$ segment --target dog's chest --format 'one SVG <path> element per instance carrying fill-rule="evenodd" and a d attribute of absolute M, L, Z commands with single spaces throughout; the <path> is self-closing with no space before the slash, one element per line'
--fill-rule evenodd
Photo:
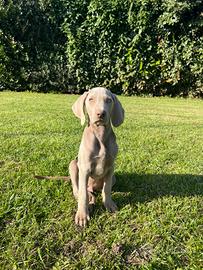
<path fill-rule="evenodd" d="M 103 177 L 107 174 L 109 170 L 112 166 L 114 161 L 114 159 L 110 154 L 110 153 L 106 151 L 106 148 L 104 151 L 100 151 L 99 154 L 93 157 L 92 168 L 91 173 L 92 171 L 92 176 L 94 176 L 94 178 L 99 178 Z"/>

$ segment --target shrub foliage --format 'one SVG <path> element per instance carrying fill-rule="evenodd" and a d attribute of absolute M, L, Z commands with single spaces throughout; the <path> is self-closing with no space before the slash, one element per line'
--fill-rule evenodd
<path fill-rule="evenodd" d="M 1 1 L 0 8 L 0 88 L 19 89 L 28 89 L 38 91 L 44 91 L 53 90 L 67 92 L 73 91 L 80 92 L 87 88 L 97 85 L 106 86 L 117 93 L 124 93 L 129 95 L 136 94 L 169 95 L 173 96 L 178 95 L 186 96 L 190 93 L 194 96 L 203 96 L 203 90 L 203 4 L 202 0 L 93 0 L 41 0 L 11 1 Z"/>

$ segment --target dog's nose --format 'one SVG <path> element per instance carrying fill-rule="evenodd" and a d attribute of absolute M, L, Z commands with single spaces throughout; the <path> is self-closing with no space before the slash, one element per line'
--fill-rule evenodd
<path fill-rule="evenodd" d="M 106 112 L 104 111 L 100 112 L 97 112 L 97 116 L 100 118 L 104 118 L 106 114 Z"/>

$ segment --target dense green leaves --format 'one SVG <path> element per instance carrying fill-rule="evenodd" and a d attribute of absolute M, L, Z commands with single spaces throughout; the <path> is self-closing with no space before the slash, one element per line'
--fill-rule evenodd
<path fill-rule="evenodd" d="M 1 66 L 11 75 L 10 79 L 6 73 L 4 73 L 4 80 L 2 79 L 0 83 L 0 87 L 21 90 L 25 89 L 38 90 L 55 89 L 64 88 L 65 81 L 67 76 L 65 49 L 64 45 L 66 40 L 64 35 L 60 28 L 63 21 L 63 16 L 61 16 L 63 11 L 63 6 L 55 0 L 45 1 L 18 1 L 2 1 L 0 8 L 0 45 L 3 49 L 2 55 L 3 54 Z"/>
<path fill-rule="evenodd" d="M 75 80 L 80 89 L 97 84 L 105 85 L 118 91 L 123 91 L 128 94 L 134 94 L 151 93 L 154 95 L 166 94 L 175 95 L 179 94 L 186 95 L 192 90 L 195 95 L 199 95 L 202 90 L 202 64 L 203 60 L 202 47 L 202 36 L 201 32 L 202 28 L 201 20 L 202 16 L 202 1 L 184 1 L 172 0 L 168 1 L 154 0 L 130 1 L 124 0 L 116 1 L 118 0 L 92 1 L 89 3 L 85 2 L 87 7 L 85 18 L 84 13 L 84 8 L 81 9 L 81 3 L 78 5 L 77 14 L 83 13 L 81 20 L 67 23 L 65 28 L 68 39 L 67 48 L 69 63 L 69 68 L 75 71 Z"/>
<path fill-rule="evenodd" d="M 203 96 L 203 83 L 202 79 L 203 67 L 203 0 L 190 1 L 186 0 L 78 0 L 72 1 L 58 0 L 36 1 L 1 1 L 0 12 L 0 52 L 1 56 L 0 71 L 0 88 L 20 89 L 69 91 L 73 90 L 81 92 L 86 88 L 97 85 L 106 86 L 118 93 L 132 94 L 173 95 L 181 95 L 186 96 L 191 93 L 195 96 Z"/>

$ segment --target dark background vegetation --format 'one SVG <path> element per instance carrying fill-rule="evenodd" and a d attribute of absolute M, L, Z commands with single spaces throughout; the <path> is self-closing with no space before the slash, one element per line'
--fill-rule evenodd
<path fill-rule="evenodd" d="M 53 91 L 65 93 L 81 93 L 84 89 L 98 85 L 106 86 L 116 93 L 122 93 L 130 95 L 137 94 L 194 96 L 199 97 L 203 96 L 203 0 L 197 0 L 73 0 L 10 0 L 6 1 L 1 0 L 0 5 L 0 90 L 7 89 L 19 91 L 28 90 L 43 92 Z"/>

